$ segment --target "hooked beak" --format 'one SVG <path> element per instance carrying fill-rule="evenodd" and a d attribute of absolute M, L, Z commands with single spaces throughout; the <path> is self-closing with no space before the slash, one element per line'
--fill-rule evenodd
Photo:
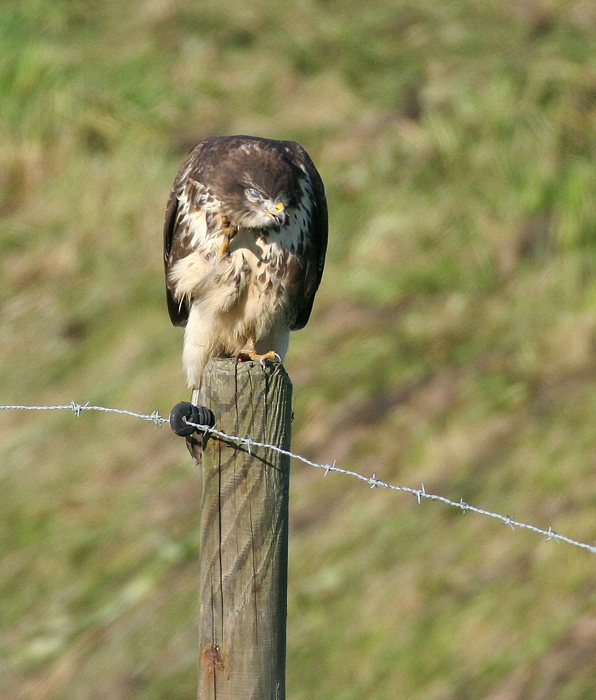
<path fill-rule="evenodd" d="M 278 202 L 275 206 L 273 211 L 267 209 L 267 214 L 275 221 L 277 225 L 282 226 L 286 224 L 288 220 L 288 215 L 284 205 L 282 202 Z"/>

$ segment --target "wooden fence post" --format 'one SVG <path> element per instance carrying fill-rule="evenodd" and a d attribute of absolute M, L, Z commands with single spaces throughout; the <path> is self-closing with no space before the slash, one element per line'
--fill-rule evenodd
<path fill-rule="evenodd" d="M 201 520 L 199 576 L 199 700 L 283 700 L 285 695 L 289 458 L 267 449 L 241 445 L 210 437 L 201 448 L 200 439 L 188 438 L 189 449 L 202 471 Z M 216 428 L 227 434 L 250 438 L 288 450 L 290 445 L 292 384 L 281 363 L 264 367 L 256 363 L 216 358 L 207 365 L 199 388 L 193 391 L 192 403 L 209 407 L 215 413 Z"/>

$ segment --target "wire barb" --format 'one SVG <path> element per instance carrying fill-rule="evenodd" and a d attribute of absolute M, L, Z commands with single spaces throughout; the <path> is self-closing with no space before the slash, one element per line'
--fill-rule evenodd
<path fill-rule="evenodd" d="M 504 516 L 503 519 L 503 524 L 509 525 L 514 532 L 515 530 L 514 523 L 515 523 L 514 519 L 510 516 Z"/>
<path fill-rule="evenodd" d="M 215 428 L 215 420 L 212 425 L 185 421 L 186 425 L 203 432 L 206 435 L 219 437 L 224 440 L 246 445 L 250 455 L 253 447 L 261 447 L 275 451 L 315 468 L 324 470 L 324 477 L 331 471 L 349 476 L 368 483 L 371 489 L 377 486 L 414 495 L 420 505 L 423 498 L 438 501 L 461 510 L 463 514 L 469 511 L 499 520 L 516 532 L 516 527 L 534 532 L 558 543 L 566 543 L 589 551 L 596 555 L 596 543 L 591 545 L 559 534 L 550 527 L 546 530 L 529 524 L 519 522 L 510 517 L 471 505 L 461 499 L 457 502 L 443 496 L 426 492 L 424 483 L 419 489 L 391 484 L 378 479 L 374 473 L 370 478 L 359 473 L 338 467 L 335 460 L 332 464 L 320 464 L 297 454 L 270 444 L 259 442 L 249 437 L 241 437 L 227 434 Z M 42 406 L 18 405 L 0 405 L 0 410 L 71 410 L 78 418 L 82 411 L 98 411 L 134 417 L 147 421 L 153 421 L 158 428 L 171 421 L 167 418 L 162 417 L 157 410 L 148 415 L 121 409 L 108 408 L 99 406 L 91 406 L 87 403 L 82 405 L 73 401 L 68 405 Z M 201 419 L 207 417 L 208 413 L 201 413 Z"/>
<path fill-rule="evenodd" d="M 89 407 L 89 402 L 83 405 L 77 403 L 73 400 L 70 405 L 74 413 L 76 418 L 80 417 L 81 411 Z"/>
<path fill-rule="evenodd" d="M 150 416 L 150 417 L 158 428 L 162 427 L 165 420 L 161 416 L 157 410 L 155 410 Z"/>

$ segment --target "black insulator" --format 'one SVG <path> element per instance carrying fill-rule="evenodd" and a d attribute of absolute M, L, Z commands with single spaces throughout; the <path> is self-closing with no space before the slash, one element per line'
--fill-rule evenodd
<path fill-rule="evenodd" d="M 187 437 L 199 431 L 194 425 L 189 425 L 188 423 L 196 424 L 211 427 L 215 426 L 215 417 L 212 411 L 204 406 L 195 406 L 188 402 L 182 402 L 175 405 L 170 414 L 170 425 L 174 433 L 183 437 Z"/>

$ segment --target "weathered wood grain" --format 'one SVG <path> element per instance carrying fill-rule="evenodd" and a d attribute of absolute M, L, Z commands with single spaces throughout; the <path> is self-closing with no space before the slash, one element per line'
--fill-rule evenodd
<path fill-rule="evenodd" d="M 199 673 L 198 696 L 199 700 L 284 700 L 285 692 L 289 459 L 270 450 L 230 444 L 210 437 L 202 447 L 196 440 L 189 440 L 189 448 L 202 472 L 200 573 L 199 578 Z M 204 372 L 200 387 L 193 392 L 193 403 L 205 405 L 214 411 L 218 430 L 290 449 L 292 383 L 281 364 L 262 366 L 251 362 L 239 363 L 234 360 L 211 360 Z"/>

